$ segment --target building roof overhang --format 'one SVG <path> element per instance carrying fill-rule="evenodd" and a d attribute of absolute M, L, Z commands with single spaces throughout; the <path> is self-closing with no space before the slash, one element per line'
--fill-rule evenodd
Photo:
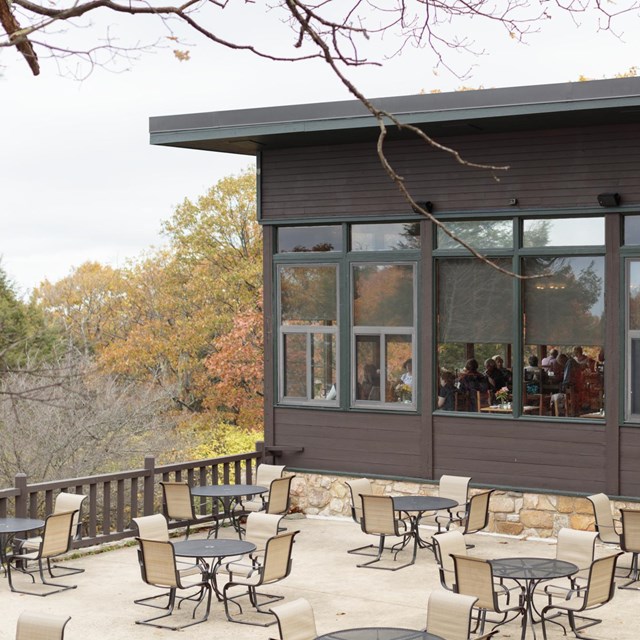
<path fill-rule="evenodd" d="M 432 136 L 463 135 L 473 133 L 497 133 L 511 131 L 597 125 L 611 123 L 618 124 L 640 122 L 640 77 L 606 80 L 380 98 L 371 101 L 380 109 L 394 114 L 401 122 L 418 126 Z M 374 141 L 379 130 L 376 121 L 363 104 L 356 100 L 341 101 L 150 117 L 150 144 L 250 155 L 254 155 L 261 150 L 327 144 Z M 404 135 L 394 126 L 390 126 L 388 137 L 392 138 Z"/>

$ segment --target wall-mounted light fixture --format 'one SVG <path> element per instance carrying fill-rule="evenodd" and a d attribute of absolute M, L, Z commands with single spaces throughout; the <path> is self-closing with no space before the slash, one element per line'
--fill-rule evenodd
<path fill-rule="evenodd" d="M 597 197 L 598 204 L 603 207 L 614 207 L 619 206 L 621 198 L 619 193 L 600 193 Z"/>
<path fill-rule="evenodd" d="M 429 213 L 433 213 L 434 204 L 430 201 L 416 201 L 416 204 L 421 207 Z M 415 212 L 420 214 L 420 212 L 416 210 Z"/>

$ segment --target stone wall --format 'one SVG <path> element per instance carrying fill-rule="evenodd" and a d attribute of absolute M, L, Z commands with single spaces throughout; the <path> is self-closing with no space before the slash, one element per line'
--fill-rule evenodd
<path fill-rule="evenodd" d="M 586 498 L 557 495 L 529 493 L 513 491 L 494 491 L 490 501 L 490 520 L 486 531 L 517 536 L 542 538 L 555 537 L 560 528 L 567 527 L 582 530 L 594 530 L 594 521 L 592 505 Z M 348 477 L 297 472 L 291 487 L 293 510 L 307 514 L 331 517 L 351 517 L 350 491 L 345 483 Z M 374 493 L 380 495 L 437 495 L 437 485 L 376 479 L 372 483 Z M 614 501 L 615 509 L 627 506 L 633 508 L 638 506 Z M 483 490 L 471 489 L 472 494 Z"/>

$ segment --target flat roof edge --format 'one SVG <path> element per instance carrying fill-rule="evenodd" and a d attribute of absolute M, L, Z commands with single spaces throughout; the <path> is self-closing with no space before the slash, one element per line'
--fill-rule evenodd
<path fill-rule="evenodd" d="M 330 116 L 318 119 L 276 120 L 269 122 L 248 122 L 231 125 L 187 126 L 180 128 L 153 128 L 154 117 L 150 119 L 150 144 L 163 145 L 177 145 L 188 142 L 250 139 L 274 135 L 290 135 L 354 129 L 377 129 L 376 119 L 369 112 L 362 114 L 343 116 Z M 426 111 L 410 111 L 392 114 L 403 124 L 419 125 L 484 119 L 500 117 L 522 117 L 533 115 L 599 110 L 640 107 L 640 95 L 606 96 L 578 100 L 566 98 L 553 101 L 530 102 L 518 104 L 448 108 Z M 164 121 L 174 118 L 184 119 L 189 116 L 160 117 Z M 384 122 L 389 126 L 393 126 L 391 121 L 387 117 Z"/>

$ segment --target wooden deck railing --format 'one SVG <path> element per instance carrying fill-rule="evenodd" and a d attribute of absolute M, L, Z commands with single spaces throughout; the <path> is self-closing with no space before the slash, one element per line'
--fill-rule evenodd
<path fill-rule="evenodd" d="M 130 522 L 133 517 L 162 512 L 162 495 L 159 481 L 186 481 L 192 486 L 211 484 L 251 484 L 257 467 L 263 456 L 263 442 L 256 444 L 256 451 L 236 455 L 156 466 L 154 456 L 145 456 L 144 468 L 93 476 L 29 484 L 26 474 L 16 474 L 13 488 L 0 489 L 0 518 L 9 516 L 43 518 L 52 512 L 55 496 L 61 491 L 88 495 L 82 510 L 82 537 L 73 544 L 75 548 L 87 547 L 106 542 L 116 541 L 136 535 Z M 201 512 L 205 513 L 206 505 L 203 500 L 200 506 Z"/>

